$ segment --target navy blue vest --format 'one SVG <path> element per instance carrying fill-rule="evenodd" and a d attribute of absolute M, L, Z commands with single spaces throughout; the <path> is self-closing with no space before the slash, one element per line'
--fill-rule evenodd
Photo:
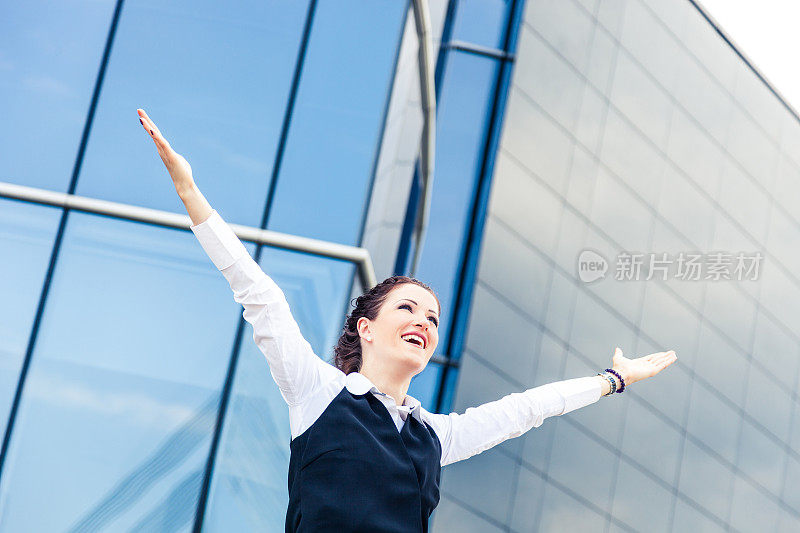
<path fill-rule="evenodd" d="M 439 501 L 441 445 L 433 429 L 410 414 L 399 432 L 386 406 L 371 393 L 353 395 L 345 386 L 311 427 L 292 440 L 288 480 L 289 502 L 286 519 L 286 532 L 427 532 L 429 517 Z"/>

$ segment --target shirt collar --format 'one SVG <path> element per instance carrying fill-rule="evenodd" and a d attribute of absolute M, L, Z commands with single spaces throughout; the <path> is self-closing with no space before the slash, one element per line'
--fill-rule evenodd
<path fill-rule="evenodd" d="M 346 387 L 348 391 L 355 395 L 363 395 L 369 392 L 384 394 L 365 376 L 357 372 L 352 372 L 346 376 Z M 422 422 L 421 413 L 421 402 L 407 393 L 403 407 L 409 408 L 411 413 L 418 421 Z"/>

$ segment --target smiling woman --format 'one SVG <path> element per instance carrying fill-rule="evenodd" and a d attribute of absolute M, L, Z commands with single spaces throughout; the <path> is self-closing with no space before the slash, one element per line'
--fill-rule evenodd
<path fill-rule="evenodd" d="M 468 410 L 464 413 L 434 414 L 424 409 L 418 400 L 407 394 L 411 379 L 425 369 L 438 344 L 441 307 L 433 290 L 421 281 L 403 276 L 391 276 L 359 297 L 345 324 L 335 351 L 335 366 L 318 358 L 300 332 L 281 289 L 251 257 L 240 240 L 207 201 L 194 183 L 188 162 L 175 152 L 143 110 L 139 110 L 140 122 L 153 141 L 193 222 L 191 229 L 210 258 L 229 283 L 236 301 L 244 307 L 243 318 L 253 326 L 253 340 L 266 358 L 272 374 L 289 409 L 291 437 L 289 475 L 289 500 L 285 531 L 377 531 L 410 532 L 427 531 L 429 517 L 438 503 L 441 466 L 468 458 L 542 424 L 544 420 L 596 402 L 601 396 L 623 391 L 627 385 L 656 374 L 676 360 L 674 352 L 663 352 L 629 360 L 617 349 L 605 374 L 561 381 L 526 390 Z"/>
<path fill-rule="evenodd" d="M 439 301 L 432 289 L 421 281 L 404 276 L 394 276 L 385 280 L 365 294 L 355 299 L 355 308 L 347 319 L 338 343 L 334 349 L 336 366 L 346 374 L 357 371 L 369 377 L 371 381 L 401 404 L 412 377 L 422 371 L 438 346 Z M 415 354 L 409 359 L 398 358 L 398 354 L 410 353 Z M 394 379 L 393 374 L 407 376 L 407 381 Z"/>

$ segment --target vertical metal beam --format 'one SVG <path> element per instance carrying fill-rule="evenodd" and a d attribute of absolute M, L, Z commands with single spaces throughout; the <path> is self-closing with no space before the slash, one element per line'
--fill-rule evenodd
<path fill-rule="evenodd" d="M 418 266 L 429 215 L 431 193 L 433 184 L 433 177 L 435 156 L 436 94 L 434 84 L 434 71 L 432 38 L 430 28 L 430 14 L 427 0 L 413 0 L 415 23 L 419 46 L 418 51 L 418 66 L 419 70 L 421 99 L 424 122 L 420 150 L 419 164 L 422 181 L 420 201 L 421 207 L 417 211 L 417 216 L 415 224 L 416 243 L 414 255 L 410 270 L 410 276 L 414 276 Z"/>
<path fill-rule="evenodd" d="M 420 204 L 421 187 L 420 183 L 421 165 L 418 157 L 414 169 L 410 193 L 398 247 L 394 270 L 395 274 L 412 274 L 409 269 L 409 254 L 414 238 L 414 232 L 415 228 L 411 221 L 412 215 L 417 221 Z M 457 0 L 449 0 L 447 7 L 441 35 L 441 41 L 435 66 L 434 82 L 435 100 L 438 101 L 441 90 L 441 85 L 446 64 L 447 50 L 445 43 L 449 42 L 457 5 Z M 423 236 L 419 235 L 417 239 Z"/>

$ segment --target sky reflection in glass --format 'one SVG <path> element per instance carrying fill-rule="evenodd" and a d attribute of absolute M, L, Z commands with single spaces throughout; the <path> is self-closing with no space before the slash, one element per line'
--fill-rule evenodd
<path fill-rule="evenodd" d="M 193 519 L 199 488 L 239 313 L 227 286 L 190 233 L 73 212 L 69 220 L 3 472 L 0 500 L 3 516 L 0 531 L 64 531 L 71 527 L 127 529 L 170 523 L 179 530 Z"/>
<path fill-rule="evenodd" d="M 268 225 L 268 229 L 352 245 L 357 244 L 370 182 L 399 41 L 408 3 L 397 0 L 389 2 L 364 2 L 360 0 L 318 2 L 304 67 Z"/>
<path fill-rule="evenodd" d="M 438 110 L 436 160 L 436 174 L 433 187 L 429 223 L 417 277 L 432 286 L 437 293 L 442 307 L 440 329 L 439 354 L 446 355 L 442 351 L 448 341 L 448 329 L 452 319 L 455 285 L 464 251 L 464 237 L 480 164 L 488 117 L 489 101 L 498 66 L 496 60 L 455 51 L 448 56 Z"/>
<path fill-rule="evenodd" d="M 261 219 L 307 11 L 307 2 L 272 2 L 156 2 L 148 1 L 126 2 L 120 21 L 76 194 L 176 212 L 186 212 L 161 161 L 139 123 L 136 108 L 144 108 L 176 150 L 190 162 L 197 185 L 227 222 L 259 226 Z"/>
<path fill-rule="evenodd" d="M 113 1 L 64 0 L 57 2 L 32 0 L 24 2 L 4 2 L 0 19 L 0 100 L 3 104 L 4 127 L 0 129 L 0 180 L 20 184 L 65 192 L 69 184 L 115 5 Z"/>
<path fill-rule="evenodd" d="M 59 221 L 60 212 L 55 209 L 0 198 L 0 259 L 0 315 L 0 431 L 5 432 L 7 421 L 30 336 Z"/>

